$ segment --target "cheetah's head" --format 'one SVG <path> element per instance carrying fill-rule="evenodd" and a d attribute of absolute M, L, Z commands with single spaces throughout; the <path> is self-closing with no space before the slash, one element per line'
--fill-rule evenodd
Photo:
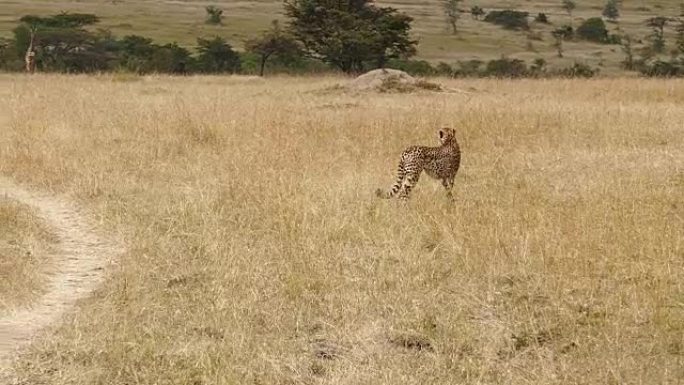
<path fill-rule="evenodd" d="M 438 131 L 440 143 L 445 144 L 449 142 L 455 138 L 455 129 L 449 128 L 443 128 Z"/>

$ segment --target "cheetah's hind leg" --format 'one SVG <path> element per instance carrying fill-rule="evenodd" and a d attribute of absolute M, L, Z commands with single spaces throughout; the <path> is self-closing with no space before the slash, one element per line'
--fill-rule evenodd
<path fill-rule="evenodd" d="M 406 175 L 405 166 L 403 160 L 401 160 L 398 167 L 397 174 L 397 178 L 395 182 L 392 186 L 388 192 L 382 189 L 378 188 L 375 193 L 378 197 L 385 199 L 389 199 L 396 195 L 402 187 Z"/>
<path fill-rule="evenodd" d="M 399 199 L 407 200 L 410 196 L 411 191 L 416 185 L 420 177 L 421 171 L 420 169 L 416 170 L 410 170 L 406 172 L 406 180 L 403 186 L 403 189 L 399 195 Z"/>
<path fill-rule="evenodd" d="M 446 195 L 449 200 L 453 201 L 454 199 L 452 193 L 452 189 L 454 185 L 454 178 L 445 178 L 443 179 L 442 180 L 442 184 L 444 187 L 446 191 Z"/>

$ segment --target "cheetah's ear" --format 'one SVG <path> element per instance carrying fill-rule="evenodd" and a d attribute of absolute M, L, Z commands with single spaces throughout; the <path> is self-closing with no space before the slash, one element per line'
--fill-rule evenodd
<path fill-rule="evenodd" d="M 444 136 L 445 135 L 444 130 L 440 129 L 439 132 L 439 137 L 441 140 Z"/>
<path fill-rule="evenodd" d="M 455 137 L 456 135 L 455 129 L 452 128 L 451 130 L 452 132 L 452 136 Z"/>

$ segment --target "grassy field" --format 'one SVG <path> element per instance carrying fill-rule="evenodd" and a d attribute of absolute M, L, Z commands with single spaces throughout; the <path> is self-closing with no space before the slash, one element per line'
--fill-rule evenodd
<path fill-rule="evenodd" d="M 557 27 L 571 22 L 576 26 L 584 19 L 601 15 L 604 0 L 580 0 L 572 21 L 560 7 L 561 1 L 541 0 L 528 1 L 500 0 L 464 1 L 461 8 L 466 10 L 477 4 L 488 10 L 509 8 L 527 11 L 534 15 L 539 12 L 547 12 L 553 25 L 532 23 L 532 33 L 506 31 L 496 26 L 473 19 L 465 13 L 459 23 L 460 33 L 455 36 L 448 32 L 439 0 L 419 2 L 406 0 L 378 1 L 379 4 L 399 8 L 415 18 L 414 35 L 419 41 L 418 57 L 434 62 L 443 61 L 451 64 L 459 60 L 477 59 L 488 60 L 505 55 L 530 61 L 537 58 L 544 58 L 553 66 L 566 66 L 577 60 L 600 68 L 604 74 L 613 74 L 621 72 L 619 64 L 623 57 L 620 47 L 579 41 L 565 44 L 566 57 L 561 60 L 557 57 L 550 32 Z M 9 36 L 21 16 L 27 14 L 49 15 L 62 11 L 95 13 L 103 18 L 99 27 L 109 28 L 117 35 L 138 34 L 151 37 L 160 42 L 177 42 L 188 47 L 194 47 L 197 37 L 220 35 L 240 49 L 246 39 L 267 28 L 272 19 L 283 19 L 281 0 L 240 1 L 191 1 L 71 0 L 52 1 L 44 0 L 7 0 L 0 9 L 0 36 Z M 650 32 L 644 21 L 652 16 L 675 16 L 680 14 L 680 0 L 649 1 L 647 5 L 642 1 L 624 0 L 619 25 L 610 23 L 611 33 L 629 33 L 637 39 L 645 39 Z M 224 26 L 209 26 L 204 23 L 205 14 L 204 6 L 213 3 L 225 10 Z M 671 42 L 673 31 L 669 28 L 667 35 Z"/>
<path fill-rule="evenodd" d="M 49 254 L 53 247 L 56 239 L 47 225 L 42 222 L 35 214 L 31 208 L 0 196 L 0 314 L 19 306 L 28 304 L 44 291 L 42 274 L 49 270 L 51 264 Z"/>
<path fill-rule="evenodd" d="M 75 77 L 40 75 L 31 77 L 0 75 L 1 101 L 6 126 L 0 130 L 0 172 L 25 185 L 68 196 L 83 204 L 98 223 L 129 244 L 104 285 L 63 325 L 35 343 L 16 364 L 21 384 L 476 384 L 677 384 L 684 378 L 684 134 L 684 82 L 676 80 L 512 81 L 478 80 L 443 82 L 471 93 L 356 94 L 333 87 L 343 78 L 256 78 Z M 411 144 L 437 144 L 436 128 L 454 126 L 463 151 L 462 169 L 456 179 L 455 203 L 447 202 L 440 184 L 423 176 L 409 204 L 375 199 L 373 190 L 390 185 L 401 150 Z"/>

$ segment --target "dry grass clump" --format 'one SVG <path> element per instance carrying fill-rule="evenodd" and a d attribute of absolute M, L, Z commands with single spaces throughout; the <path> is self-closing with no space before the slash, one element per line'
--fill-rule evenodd
<path fill-rule="evenodd" d="M 57 239 L 46 224 L 36 216 L 32 208 L 4 197 L 0 196 L 0 313 L 22 305 L 27 305 L 43 291 L 43 274 L 48 270 L 51 263 L 49 256 Z"/>
<path fill-rule="evenodd" d="M 675 383 L 684 377 L 684 251 L 681 232 L 684 227 L 684 138 L 682 134 L 684 83 L 676 80 L 524 81 L 489 80 L 445 81 L 445 85 L 484 91 L 468 96 L 443 93 L 379 94 L 360 103 L 355 93 L 314 94 L 310 92 L 339 82 L 340 78 L 274 78 L 265 83 L 243 82 L 236 78 L 148 78 L 140 82 L 117 82 L 105 77 L 0 77 L 0 84 L 14 91 L 0 97 L 8 123 L 0 132 L 0 172 L 39 189 L 68 194 L 89 208 L 96 219 L 127 242 L 129 246 L 104 286 L 53 334 L 39 341 L 15 364 L 22 384 L 414 384 L 495 383 L 516 384 Z M 462 169 L 456 180 L 454 204 L 445 199 L 440 184 L 422 178 L 410 203 L 374 199 L 373 190 L 390 185 L 399 153 L 410 144 L 437 144 L 436 127 L 455 126 L 463 152 Z"/>

